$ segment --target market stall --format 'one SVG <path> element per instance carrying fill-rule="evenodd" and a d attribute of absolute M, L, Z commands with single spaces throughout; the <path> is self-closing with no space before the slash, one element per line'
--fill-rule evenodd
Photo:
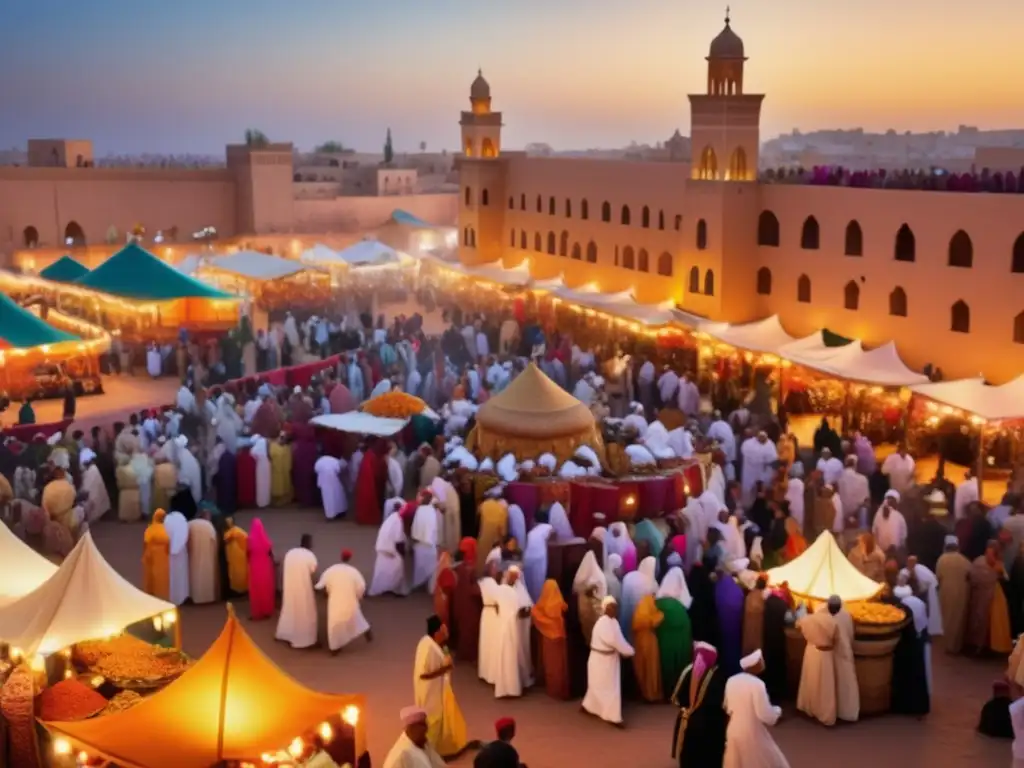
<path fill-rule="evenodd" d="M 8 528 L 6 524 L 0 521 L 0 594 L 0 608 L 32 592 L 54 575 L 58 567 L 26 544 Z"/>
<path fill-rule="evenodd" d="M 102 717 L 69 722 L 47 721 L 43 723 L 53 737 L 51 748 L 55 755 L 84 755 L 90 766 L 109 761 L 126 768 L 205 768 L 242 763 L 269 765 L 298 765 L 322 746 L 339 765 L 365 766 L 370 763 L 366 745 L 363 696 L 320 693 L 304 687 L 271 662 L 251 639 L 228 604 L 228 619 L 221 633 L 204 655 L 175 681 L 126 710 Z"/>
<path fill-rule="evenodd" d="M 191 274 L 202 281 L 232 294 L 249 296 L 261 307 L 267 310 L 287 309 L 296 295 L 301 295 L 304 302 L 317 302 L 325 306 L 331 303 L 331 279 L 327 270 L 299 261 L 252 250 L 243 250 L 232 253 L 207 257 L 194 262 Z"/>
<path fill-rule="evenodd" d="M 60 258 L 39 272 L 41 278 L 55 282 L 70 283 L 74 282 L 85 276 L 89 272 L 88 268 L 68 255 L 65 255 Z"/>

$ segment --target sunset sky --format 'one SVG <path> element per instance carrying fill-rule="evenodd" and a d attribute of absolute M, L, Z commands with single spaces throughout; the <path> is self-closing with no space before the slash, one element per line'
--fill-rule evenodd
<path fill-rule="evenodd" d="M 688 93 L 702 89 L 708 44 L 723 26 L 724 6 L 705 0 L 431 0 L 174 0 L 9 0 L 0 4 L 0 72 L 0 148 L 24 145 L 27 138 L 92 138 L 97 152 L 220 152 L 250 127 L 306 148 L 331 138 L 358 149 L 378 150 L 390 125 L 397 150 L 458 148 L 458 112 L 467 106 L 468 89 L 479 65 L 491 84 L 495 108 L 504 112 L 506 148 L 542 140 L 561 150 L 663 140 L 677 128 L 688 134 Z M 818 0 L 737 0 L 732 3 L 733 29 L 746 41 L 746 90 L 765 93 L 761 133 L 765 139 L 794 128 L 861 127 L 871 130 L 955 130 L 960 123 L 988 128 L 1024 127 L 1024 3 L 1020 0 L 822 2 Z"/>

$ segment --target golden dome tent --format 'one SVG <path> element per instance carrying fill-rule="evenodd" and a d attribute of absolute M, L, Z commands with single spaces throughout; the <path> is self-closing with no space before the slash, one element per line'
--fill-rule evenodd
<path fill-rule="evenodd" d="M 476 424 L 467 439 L 467 447 L 481 455 L 496 459 L 510 452 L 520 459 L 533 458 L 544 452 L 552 452 L 560 462 L 570 458 L 580 445 L 589 445 L 603 454 L 600 432 L 593 415 L 587 406 L 561 388 L 531 362 L 505 389 L 482 405 L 476 415 Z"/>
<path fill-rule="evenodd" d="M 830 532 L 826 531 L 821 533 L 815 542 L 802 554 L 787 564 L 767 571 L 770 585 L 775 587 L 787 581 L 791 593 L 801 598 L 825 602 L 831 595 L 837 595 L 845 602 L 850 602 L 870 599 L 878 595 L 883 586 L 858 571 L 841 550 Z"/>
<path fill-rule="evenodd" d="M 362 696 L 320 693 L 304 687 L 271 662 L 246 633 L 229 604 L 227 621 L 220 635 L 203 656 L 173 683 L 128 710 L 97 718 L 71 722 L 43 722 L 56 739 L 67 738 L 75 752 L 84 751 L 92 757 L 100 757 L 124 768 L 207 768 L 227 762 L 251 762 L 260 765 L 263 755 L 275 755 L 289 749 L 298 738 L 308 745 L 315 731 L 324 737 L 327 723 L 332 737 L 354 741 L 352 764 L 366 751 L 365 730 L 360 714 L 364 703 Z"/>

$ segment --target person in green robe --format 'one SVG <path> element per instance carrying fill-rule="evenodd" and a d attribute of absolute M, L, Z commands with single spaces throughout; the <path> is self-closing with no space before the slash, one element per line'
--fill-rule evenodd
<path fill-rule="evenodd" d="M 693 655 L 692 631 L 688 611 L 692 599 L 681 567 L 677 564 L 671 566 L 663 579 L 657 592 L 655 602 L 657 609 L 663 613 L 664 619 L 656 631 L 660 656 L 663 690 L 672 690 L 686 667 L 691 664 Z M 682 562 L 678 555 L 673 554 L 668 560 L 669 564 Z"/>
<path fill-rule="evenodd" d="M 647 555 L 654 557 L 657 562 L 660 562 L 660 555 L 665 545 L 665 536 L 652 520 L 648 519 L 644 519 L 635 524 L 632 536 L 632 540 L 638 548 L 638 563 L 642 560 L 639 548 L 641 542 L 645 542 L 647 546 Z"/>

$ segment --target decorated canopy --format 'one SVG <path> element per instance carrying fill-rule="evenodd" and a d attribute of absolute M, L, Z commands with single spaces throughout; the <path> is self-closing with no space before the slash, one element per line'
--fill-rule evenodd
<path fill-rule="evenodd" d="M 86 532 L 69 555 L 52 576 L 32 591 L 5 605 L 0 606 L 0 640 L 20 649 L 27 655 L 50 654 L 80 642 L 108 637 L 137 622 L 176 609 L 173 604 L 147 594 L 136 588 L 113 569 L 96 548 L 90 533 Z"/>
<path fill-rule="evenodd" d="M 247 634 L 228 605 L 228 622 L 206 653 L 175 682 L 128 710 L 94 719 L 71 722 L 45 722 L 47 729 L 67 737 L 80 749 L 100 755 L 124 768 L 208 768 L 226 761 L 249 761 L 259 763 L 262 754 L 276 753 L 329 718 L 345 713 L 346 722 L 359 718 L 356 734 L 356 755 L 365 752 L 364 727 L 359 712 L 364 703 L 361 696 L 320 693 L 300 685 L 269 660 Z"/>
<path fill-rule="evenodd" d="M 601 447 L 601 440 L 594 417 L 588 407 L 560 387 L 543 373 L 533 362 L 524 371 L 513 379 L 506 389 L 483 404 L 476 415 L 476 424 L 467 442 L 469 448 L 496 458 L 510 452 L 521 458 L 530 458 L 545 452 L 553 452 L 560 460 L 570 457 L 579 445 L 586 444 L 597 448 Z"/>
<path fill-rule="evenodd" d="M 835 594 L 845 601 L 854 601 L 870 599 L 879 593 L 881 586 L 857 570 L 843 553 L 830 532 L 824 531 L 803 554 L 786 564 L 768 571 L 769 584 L 775 587 L 786 581 L 792 593 L 806 599 L 824 601 Z"/>
<path fill-rule="evenodd" d="M 34 314 L 18 305 L 6 295 L 0 293 L 0 349 L 23 349 L 67 342 L 81 342 L 79 338 L 51 326 Z"/>
<path fill-rule="evenodd" d="M 996 386 L 989 385 L 983 378 L 968 379 L 920 384 L 910 388 L 914 393 L 951 407 L 961 409 L 989 421 L 1024 419 L 1024 374 L 1002 385 Z"/>
<path fill-rule="evenodd" d="M 249 280 L 258 281 L 268 281 L 292 276 L 310 269 L 307 265 L 300 262 L 257 251 L 240 251 L 233 253 L 214 257 L 206 260 L 206 266 Z"/>
<path fill-rule="evenodd" d="M 28 546 L 9 529 L 4 523 L 0 520 L 0 606 L 4 606 L 33 591 L 53 575 L 57 570 L 57 566 Z"/>
<path fill-rule="evenodd" d="M 233 299 L 233 296 L 193 278 L 174 268 L 136 244 L 132 243 L 110 257 L 102 264 L 78 280 L 76 284 L 112 295 L 136 300 L 167 301 L 190 298 L 211 299 Z"/>
<path fill-rule="evenodd" d="M 53 281 L 69 283 L 80 279 L 89 272 L 88 268 L 68 255 L 65 255 L 42 270 L 39 274 L 42 278 Z"/>

